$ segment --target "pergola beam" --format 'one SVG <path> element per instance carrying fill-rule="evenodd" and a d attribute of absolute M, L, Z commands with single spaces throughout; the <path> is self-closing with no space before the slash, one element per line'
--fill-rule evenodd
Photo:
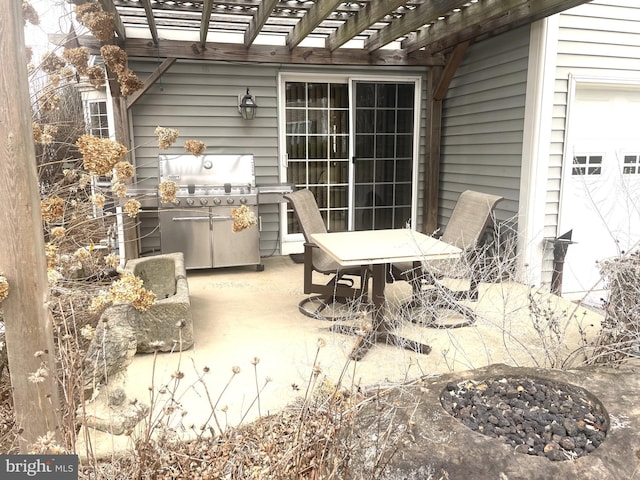
<path fill-rule="evenodd" d="M 335 50 L 369 27 L 400 6 L 406 3 L 405 0 L 371 0 L 365 7 L 341 25 L 336 31 L 329 35 L 325 42 L 325 47 L 331 51 Z"/>
<path fill-rule="evenodd" d="M 244 40 L 244 45 L 247 49 L 250 47 L 258 35 L 269 18 L 272 12 L 279 0 L 263 0 L 258 7 L 255 14 L 251 20 L 248 28 L 245 33 Z"/>
<path fill-rule="evenodd" d="M 292 51 L 282 46 L 253 45 L 247 49 L 241 44 L 221 44 L 207 43 L 203 48 L 197 43 L 162 39 L 157 46 L 147 39 L 137 39 L 131 38 L 121 46 L 130 57 L 149 58 L 172 58 L 191 60 L 226 61 L 234 62 L 312 65 L 355 65 L 398 66 L 423 66 L 444 65 L 444 58 L 441 54 L 433 56 L 421 51 L 415 52 L 408 56 L 399 50 L 380 50 L 364 56 L 361 49 L 341 48 L 332 53 L 327 50 L 308 47 L 298 47 Z M 93 54 L 98 55 L 101 43 L 91 36 L 81 36 L 77 40 Z M 64 35 L 51 35 L 51 42 L 58 44 L 66 39 Z"/>
<path fill-rule="evenodd" d="M 310 9 L 304 17 L 298 21 L 293 30 L 286 38 L 286 44 L 289 49 L 292 50 L 314 30 L 321 22 L 335 10 L 337 6 L 341 4 L 343 0 L 318 0 Z"/>
<path fill-rule="evenodd" d="M 143 96 L 167 70 L 174 64 L 177 59 L 175 57 L 171 57 L 165 59 L 158 67 L 144 82 L 144 86 L 139 90 L 135 92 L 127 98 L 126 108 L 129 109 Z"/>
<path fill-rule="evenodd" d="M 456 46 L 449 57 L 438 83 L 433 92 L 433 98 L 438 101 L 442 101 L 444 98 L 459 66 L 464 58 L 465 54 L 469 47 L 470 43 L 469 40 Z"/>
<path fill-rule="evenodd" d="M 401 18 L 394 21 L 375 35 L 371 36 L 365 43 L 365 48 L 370 52 L 377 50 L 403 36 L 418 29 L 424 25 L 437 20 L 441 16 L 451 13 L 454 9 L 459 8 L 468 3 L 468 0 L 431 0 L 420 5 L 411 12 Z"/>
<path fill-rule="evenodd" d="M 484 0 L 453 14 L 444 21 L 437 22 L 430 27 L 422 29 L 408 39 L 402 42 L 402 48 L 410 52 L 423 48 L 431 52 L 440 52 L 468 40 L 472 40 L 480 36 L 501 31 L 507 28 L 512 29 L 580 5 L 591 0 Z"/>

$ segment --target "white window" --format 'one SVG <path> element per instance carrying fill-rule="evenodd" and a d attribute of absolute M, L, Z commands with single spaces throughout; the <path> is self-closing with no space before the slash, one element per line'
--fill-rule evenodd
<path fill-rule="evenodd" d="M 105 138 L 109 138 L 109 127 L 106 101 L 102 100 L 90 101 L 87 104 L 87 126 L 89 134 L 98 137 Z"/>
<path fill-rule="evenodd" d="M 623 174 L 628 175 L 640 175 L 640 154 L 625 154 L 623 162 Z"/>
<path fill-rule="evenodd" d="M 572 175 L 577 176 L 585 176 L 602 175 L 602 169 L 603 155 L 576 155 L 574 159 L 572 170 Z"/>

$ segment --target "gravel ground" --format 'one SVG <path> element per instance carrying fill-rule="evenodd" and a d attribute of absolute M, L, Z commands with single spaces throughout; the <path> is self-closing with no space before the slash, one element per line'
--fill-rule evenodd
<path fill-rule="evenodd" d="M 608 418 L 601 404 L 584 390 L 574 386 L 527 378 L 493 378 L 487 380 L 450 383 L 441 396 L 441 402 L 446 411 L 471 429 L 488 436 L 502 439 L 520 453 L 547 457 L 554 461 L 573 459 L 586 455 L 595 450 L 605 440 L 608 424 Z"/>

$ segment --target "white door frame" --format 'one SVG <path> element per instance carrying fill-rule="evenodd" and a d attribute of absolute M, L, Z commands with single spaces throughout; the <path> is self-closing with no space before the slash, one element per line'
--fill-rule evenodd
<path fill-rule="evenodd" d="M 418 75 L 405 75 L 389 71 L 388 75 L 334 74 L 323 74 L 300 72 L 279 72 L 278 77 L 278 83 L 277 87 L 278 97 L 277 107 L 278 115 L 278 144 L 280 159 L 279 163 L 280 171 L 280 180 L 286 183 L 288 162 L 286 149 L 281 148 L 285 143 L 286 136 L 285 113 L 285 83 L 289 81 L 295 81 L 339 83 L 343 82 L 349 85 L 349 97 L 351 102 L 353 95 L 354 82 L 359 81 L 382 82 L 414 82 L 415 87 L 414 104 L 414 123 L 412 187 L 412 215 L 411 222 L 412 228 L 416 229 L 418 202 L 419 166 L 420 162 L 419 149 L 421 132 L 422 77 Z M 303 252 L 303 239 L 302 234 L 285 234 L 287 228 L 286 203 L 280 205 L 280 219 L 281 243 L 280 247 L 282 255 Z M 350 102 L 349 117 L 349 158 L 353 158 L 354 146 L 354 138 L 353 134 L 355 126 L 354 111 Z M 353 228 L 352 224 L 353 194 L 352 191 L 349 203 L 349 229 Z M 353 184 L 353 169 L 350 161 L 349 166 L 349 184 Z"/>

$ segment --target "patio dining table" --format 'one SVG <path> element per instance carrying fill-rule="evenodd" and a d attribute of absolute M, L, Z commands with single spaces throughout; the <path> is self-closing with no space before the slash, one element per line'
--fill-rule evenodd
<path fill-rule="evenodd" d="M 395 345 L 427 355 L 431 350 L 431 346 L 398 336 L 392 332 L 393 326 L 384 315 L 387 265 L 395 263 L 429 261 L 439 259 L 459 258 L 463 251 L 454 246 L 411 229 L 384 229 L 380 230 L 354 231 L 311 234 L 312 241 L 342 266 L 370 266 L 372 273 L 372 283 L 371 300 L 373 305 L 371 328 L 363 332 L 361 328 L 338 325 L 331 329 L 338 332 L 359 336 L 350 354 L 351 359 L 360 360 L 376 342 Z"/>

